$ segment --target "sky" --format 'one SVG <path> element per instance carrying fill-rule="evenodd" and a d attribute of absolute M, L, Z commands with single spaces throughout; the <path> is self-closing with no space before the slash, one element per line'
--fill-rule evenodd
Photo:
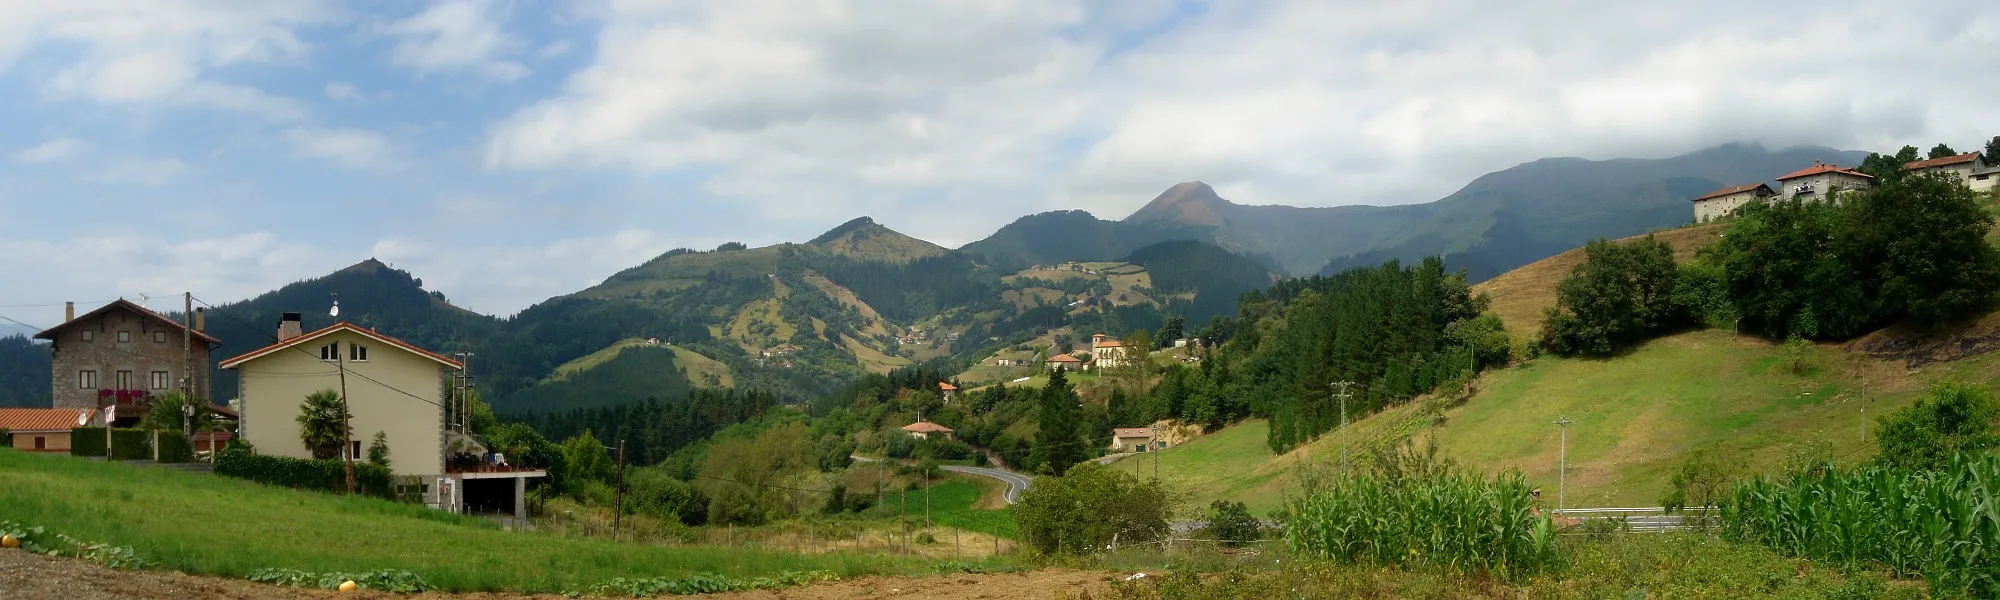
<path fill-rule="evenodd" d="M 464 307 L 504 317 L 551 296 L 577 291 L 671 248 L 800 241 L 862 214 L 905 233 L 956 248 L 1028 213 L 1077 208 L 1119 219 L 1178 181 L 1203 180 L 1235 203 L 1316 206 L 1429 202 L 1480 175 L 1543 157 L 1667 157 L 1730 141 L 1878 150 L 1943 142 L 1974 150 L 2000 128 L 2000 12 L 1981 2 L 1668 2 L 1487 1 L 861 0 L 319 2 L 312 0 L 26 0 L 0 3 L 0 316 L 42 326 L 61 320 L 61 301 L 166 298 L 188 291 L 219 305 L 375 257 L 414 274 Z"/>

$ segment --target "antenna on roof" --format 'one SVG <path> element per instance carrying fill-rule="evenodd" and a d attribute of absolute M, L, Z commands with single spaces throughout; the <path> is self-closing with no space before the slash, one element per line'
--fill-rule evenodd
<path fill-rule="evenodd" d="M 332 305 L 329 311 L 329 315 L 332 317 L 338 317 L 340 308 L 339 305 L 337 293 L 329 293 L 332 297 Z"/>

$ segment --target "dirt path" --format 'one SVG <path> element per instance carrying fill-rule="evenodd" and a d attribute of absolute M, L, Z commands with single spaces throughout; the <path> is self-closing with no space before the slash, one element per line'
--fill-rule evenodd
<path fill-rule="evenodd" d="M 191 598 L 243 600 L 310 598 L 322 599 L 503 600 L 564 598 L 559 595 L 530 596 L 492 593 L 399 595 L 364 591 L 346 594 L 328 591 L 271 586 L 237 579 L 186 575 L 177 572 L 114 570 L 78 560 L 54 558 L 16 550 L 0 550 L 0 598 L 27 600 L 99 600 Z M 919 578 L 901 577 L 870 577 L 782 590 L 731 593 L 704 597 L 751 600 L 913 599 L 994 599 L 1051 600 L 1086 589 L 1095 593 L 1108 588 L 1109 573 L 1050 569 L 1024 573 L 939 576 Z"/>

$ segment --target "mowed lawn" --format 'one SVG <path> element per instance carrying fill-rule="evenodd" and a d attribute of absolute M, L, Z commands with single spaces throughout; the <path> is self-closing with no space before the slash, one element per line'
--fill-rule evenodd
<path fill-rule="evenodd" d="M 788 571 L 829 570 L 842 575 L 919 572 L 924 564 L 887 556 L 838 553 L 804 555 L 711 547 L 657 547 L 502 531 L 481 519 L 453 515 L 411 505 L 274 488 L 235 479 L 0 449 L 0 520 L 13 520 L 84 540 L 130 546 L 143 558 L 182 572 L 241 577 L 259 569 L 283 567 L 316 572 L 362 572 L 379 569 L 404 569 L 443 589 L 459 591 L 492 590 L 555 592 L 581 588 L 617 577 L 684 576 L 708 571 L 746 579 Z"/>

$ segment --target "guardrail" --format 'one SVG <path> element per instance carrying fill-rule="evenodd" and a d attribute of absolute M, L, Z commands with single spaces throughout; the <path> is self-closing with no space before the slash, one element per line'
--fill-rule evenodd
<path fill-rule="evenodd" d="M 1552 515 L 1558 518 L 1568 517 L 1579 522 L 1594 520 L 1624 520 L 1624 527 L 1634 532 L 1660 532 L 1684 529 L 1690 526 L 1683 517 L 1708 518 L 1718 507 L 1685 507 L 1670 515 L 1664 507 L 1613 508 L 1572 508 L 1552 511 Z"/>

